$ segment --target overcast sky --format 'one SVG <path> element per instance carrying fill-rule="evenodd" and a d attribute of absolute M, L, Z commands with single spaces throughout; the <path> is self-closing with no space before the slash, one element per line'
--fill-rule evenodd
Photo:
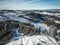
<path fill-rule="evenodd" d="M 23 10 L 24 9 L 28 10 L 35 9 L 60 9 L 60 0 L 0 0 L 0 9 L 15 9 L 13 10 L 18 9 Z"/>

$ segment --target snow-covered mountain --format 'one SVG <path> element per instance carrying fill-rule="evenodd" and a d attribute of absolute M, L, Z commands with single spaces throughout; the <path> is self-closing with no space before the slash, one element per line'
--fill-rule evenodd
<path fill-rule="evenodd" d="M 11 37 L 11 39 L 10 39 L 11 41 L 8 42 L 6 45 L 20 45 L 21 44 L 21 36 L 20 35 L 21 32 L 20 31 L 22 31 L 24 35 L 24 33 L 26 32 L 26 34 L 32 34 L 34 32 L 35 35 L 29 36 L 26 35 L 26 37 L 24 36 L 24 37 L 22 37 L 22 40 L 24 45 L 35 45 L 35 42 L 36 42 L 36 45 L 37 45 L 37 43 L 40 43 L 41 42 L 42 45 L 46 45 L 46 44 L 49 45 L 49 44 L 51 45 L 55 45 L 57 43 L 56 40 L 54 38 L 56 38 L 56 36 L 57 34 L 56 33 L 58 32 L 58 30 L 60 30 L 60 17 L 59 16 L 60 16 L 60 13 L 58 13 L 58 12 L 54 13 L 50 11 L 45 11 L 45 10 L 41 12 L 41 11 L 38 11 L 38 10 L 36 11 L 34 10 L 32 11 L 31 9 L 30 11 L 20 11 L 20 10 L 16 10 L 14 11 L 14 10 L 4 10 L 3 11 L 2 10 L 0 11 L 0 28 L 1 28 L 1 30 L 3 29 L 4 26 L 4 30 L 5 30 L 6 27 L 9 30 L 9 32 L 12 31 L 14 34 L 12 34 L 13 36 Z M 20 25 L 28 25 L 27 27 L 26 26 L 23 26 L 21 28 L 24 27 L 23 29 L 20 30 L 19 27 Z M 28 41 L 28 44 L 26 44 L 24 43 L 25 42 L 25 40 Z M 57 36 L 59 41 L 60 40 L 59 36 Z M 54 42 L 54 44 L 50 44 L 50 43 Z M 15 37 L 17 34 L 18 38 L 17 37 Z M 58 35 L 60 34 L 60 32 L 58 33 Z M 4 35 L 5 33 L 4 34 L 2 33 L 2 35 Z M 38 31 L 35 31 L 35 30 L 38 30 Z M 4 31 L 1 31 L 1 32 L 4 32 Z M 36 32 L 38 32 L 38 34 Z M 48 34 L 47 36 L 46 34 Z M 49 37 L 48 35 L 50 35 Z M 13 38 L 13 40 L 11 40 Z M 18 39 L 17 41 L 16 39 Z M 15 27 L 15 28 L 12 28 Z M 32 29 L 32 32 L 31 32 Z M 31 32 L 31 33 L 28 32 Z M 5 25 L 3 26 L 3 25 Z M 31 25 L 33 25 L 31 26 Z M 30 27 L 32 27 L 30 28 Z M 24 32 L 24 31 L 26 31 Z M 35 38 L 35 37 L 37 37 Z M 24 39 L 26 39 L 24 40 Z M 31 42 L 31 44 L 30 43 Z M 2 25 L 2 26 L 1 26 Z M 6 26 L 5 26 L 6 25 Z M 10 29 L 10 30 L 9 29 Z M 36 33 L 36 34 L 35 34 Z M 41 35 L 40 34 L 41 34 Z M 42 34 L 43 34 L 43 35 Z M 44 34 L 45 34 L 45 35 Z M 2 36 L 3 37 L 3 36 Z M 52 37 L 51 37 L 52 36 Z M 54 37 L 54 38 L 53 38 Z M 28 40 L 29 40 L 29 41 Z M 31 41 L 32 40 L 32 41 Z M 20 43 L 19 42 L 20 42 Z M 39 45 L 39 44 L 38 45 Z"/>

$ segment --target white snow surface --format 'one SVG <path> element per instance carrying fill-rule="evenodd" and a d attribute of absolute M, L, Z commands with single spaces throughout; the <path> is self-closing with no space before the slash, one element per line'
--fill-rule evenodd
<path fill-rule="evenodd" d="M 48 33 L 50 29 L 50 27 L 43 23 L 31 23 L 36 27 L 34 28 L 38 28 L 39 29 L 40 27 L 41 31 L 46 30 Z"/>
<path fill-rule="evenodd" d="M 53 21 L 56 23 L 60 24 L 60 21 Z"/>
<path fill-rule="evenodd" d="M 27 23 L 29 22 L 30 21 L 21 17 L 17 17 L 19 16 L 15 13 L 13 13 L 7 12 L 9 13 L 0 14 L 0 21 L 12 20 L 21 22 L 26 23 Z"/>
<path fill-rule="evenodd" d="M 18 40 L 15 40 L 8 43 L 5 45 L 20 45 L 21 43 L 24 45 L 37 45 L 37 43 L 40 43 L 42 45 L 55 45 L 56 43 L 55 39 L 49 36 L 45 35 L 36 35 L 32 36 L 20 36 Z M 21 37 L 22 37 L 22 38 L 21 39 Z M 22 42 L 21 41 L 22 39 Z"/>

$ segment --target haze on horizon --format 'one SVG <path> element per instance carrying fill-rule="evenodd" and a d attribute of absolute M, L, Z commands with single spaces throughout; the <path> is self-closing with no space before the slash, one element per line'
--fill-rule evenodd
<path fill-rule="evenodd" d="M 22 10 L 26 9 L 25 10 L 38 9 L 60 9 L 60 0 L 0 0 L 0 9 L 11 9 L 16 10 L 17 9 Z"/>

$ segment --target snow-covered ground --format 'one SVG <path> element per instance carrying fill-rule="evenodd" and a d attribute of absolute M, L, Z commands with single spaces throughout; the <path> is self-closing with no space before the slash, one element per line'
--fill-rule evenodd
<path fill-rule="evenodd" d="M 27 45 L 38 45 L 38 43 L 42 45 L 56 45 L 56 43 L 55 39 L 47 35 L 36 35 L 32 36 L 20 36 L 18 40 L 14 40 L 6 44 L 7 45 L 22 45 L 20 44 Z"/>
<path fill-rule="evenodd" d="M 23 45 L 21 44 L 26 45 L 39 45 L 37 44 L 44 45 L 59 45 L 55 43 L 57 43 L 55 39 L 54 38 L 49 36 L 50 35 L 43 35 L 45 34 L 38 35 L 28 36 L 24 35 L 23 37 L 23 33 L 18 32 L 19 29 L 18 28 L 14 30 L 16 30 L 16 35 L 15 33 L 16 37 L 14 35 L 12 39 L 11 37 L 11 40 L 6 44 L 4 45 Z"/>
<path fill-rule="evenodd" d="M 41 44 L 42 45 L 56 45 L 56 40 L 54 38 L 47 35 L 34 35 L 32 36 L 23 36 L 13 37 L 12 41 L 9 42 L 5 45 L 20 45 L 22 43 L 24 45 L 37 45 L 37 43 Z M 20 22 L 29 23 L 30 21 L 24 18 L 20 17 L 17 17 L 19 16 L 14 13 L 4 13 L 6 14 L 1 14 L 0 17 L 0 21 L 11 20 L 19 21 Z M 42 23 L 35 23 L 31 22 L 32 25 L 34 25 L 34 27 L 39 29 L 40 27 L 41 31 L 46 30 L 49 32 L 50 26 L 49 28 L 46 24 Z M 20 29 L 16 29 L 16 34 L 19 35 L 19 34 L 18 30 Z M 60 23 L 60 21 L 55 21 L 56 23 Z M 30 17 L 28 16 L 24 16 L 28 18 Z M 44 11 L 44 13 L 45 13 L 45 12 Z"/>
<path fill-rule="evenodd" d="M 56 23 L 60 24 L 60 21 L 53 21 Z"/>
<path fill-rule="evenodd" d="M 41 14 L 52 15 L 56 16 L 60 16 L 60 13 L 53 13 L 43 12 L 39 14 Z"/>
<path fill-rule="evenodd" d="M 0 15 L 0 21 L 11 20 L 17 21 L 20 22 L 28 23 L 29 21 L 28 20 L 21 17 L 17 17 L 19 16 L 17 14 L 8 12 L 9 13 L 1 14 Z"/>
<path fill-rule="evenodd" d="M 40 27 L 41 31 L 46 30 L 48 33 L 50 29 L 50 27 L 43 23 L 31 23 L 33 24 L 35 28 L 39 29 Z"/>

